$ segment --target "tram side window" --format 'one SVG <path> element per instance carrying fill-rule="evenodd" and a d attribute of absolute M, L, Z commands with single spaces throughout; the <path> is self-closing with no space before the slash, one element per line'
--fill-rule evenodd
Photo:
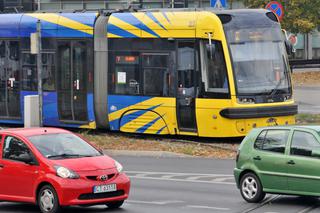
<path fill-rule="evenodd" d="M 25 90 L 29 91 L 33 91 L 37 90 L 38 84 L 37 79 L 38 81 L 37 66 L 37 60 L 36 55 L 28 53 L 22 53 L 22 89 Z M 54 53 L 42 53 L 42 64 L 43 86 L 43 90 L 48 91 L 54 91 L 55 89 L 55 72 Z"/>
<path fill-rule="evenodd" d="M 43 71 L 42 69 L 43 83 L 43 90 L 48 91 L 54 91 L 55 89 L 55 62 L 54 58 L 55 54 L 53 53 L 43 53 L 42 56 L 42 63 Z"/>
<path fill-rule="evenodd" d="M 202 53 L 202 85 L 204 86 L 205 96 L 213 97 L 219 97 L 219 93 L 221 97 L 227 97 L 223 94 L 229 95 L 229 86 L 226 65 L 224 56 L 221 42 L 217 41 L 213 41 L 212 44 L 214 47 L 212 53 L 209 49 L 208 45 L 208 41 L 203 41 L 201 45 Z"/>
<path fill-rule="evenodd" d="M 36 55 L 35 55 L 28 53 L 22 53 L 22 88 L 23 90 L 34 91 L 37 89 L 37 78 L 36 59 Z"/>
<path fill-rule="evenodd" d="M 169 83 L 170 85 L 169 78 L 168 59 L 168 55 L 166 54 L 162 55 L 150 54 L 143 54 L 142 57 L 143 72 L 144 78 L 144 84 L 143 82 L 144 90 L 144 95 L 157 96 L 169 96 Z"/>
<path fill-rule="evenodd" d="M 0 41 L 0 58 L 5 58 L 5 53 L 6 55 L 5 50 L 6 50 L 5 47 L 5 41 Z"/>
<path fill-rule="evenodd" d="M 115 94 L 138 95 L 141 93 L 141 86 L 139 68 L 139 56 L 130 54 L 116 54 L 113 58 L 115 63 L 114 64 L 115 68 L 113 69 L 115 70 L 111 77 L 112 81 L 112 85 L 114 85 L 113 91 Z"/>
<path fill-rule="evenodd" d="M 187 41 L 185 42 L 179 42 L 178 45 L 178 61 L 177 65 L 178 81 L 178 95 L 188 96 L 193 97 L 195 96 L 195 69 L 197 69 L 195 65 L 195 55 L 196 57 L 195 43 L 193 42 Z"/>

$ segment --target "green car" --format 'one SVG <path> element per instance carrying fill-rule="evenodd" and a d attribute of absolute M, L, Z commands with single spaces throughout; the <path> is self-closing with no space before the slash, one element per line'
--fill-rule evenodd
<path fill-rule="evenodd" d="M 238 151 L 236 165 L 234 172 L 235 179 L 242 196 L 247 202 L 254 203 L 262 201 L 267 193 L 301 195 L 316 196 L 320 196 L 320 126 L 278 126 L 276 127 L 270 127 L 253 129 L 243 140 Z"/>

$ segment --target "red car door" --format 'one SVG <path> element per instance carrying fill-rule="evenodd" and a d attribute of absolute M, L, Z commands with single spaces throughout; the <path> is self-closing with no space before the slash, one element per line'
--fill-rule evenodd
<path fill-rule="evenodd" d="M 20 139 L 14 136 L 6 135 L 2 141 L 1 151 L 0 170 L 0 199 L 8 200 L 27 201 L 33 201 L 34 189 L 35 182 L 37 178 L 39 171 L 39 165 L 32 165 L 21 161 L 22 155 L 30 154 L 34 156 L 28 146 Z"/>

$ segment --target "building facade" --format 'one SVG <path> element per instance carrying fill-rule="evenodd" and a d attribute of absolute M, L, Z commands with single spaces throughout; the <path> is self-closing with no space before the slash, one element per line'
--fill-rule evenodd
<path fill-rule="evenodd" d="M 134 0 L 94 0 L 0 0 L 0 11 L 10 12 L 31 11 L 41 10 L 48 11 L 73 10 L 85 10 L 108 9 L 123 9 L 128 8 L 131 3 L 139 7 L 146 9 L 157 8 L 186 7 L 193 8 L 210 7 L 210 0 Z M 293 59 L 310 60 L 320 60 L 320 28 L 309 34 L 297 34 L 295 46 L 296 52 L 293 57 Z M 228 8 L 232 9 L 245 8 L 241 0 L 228 0 Z"/>

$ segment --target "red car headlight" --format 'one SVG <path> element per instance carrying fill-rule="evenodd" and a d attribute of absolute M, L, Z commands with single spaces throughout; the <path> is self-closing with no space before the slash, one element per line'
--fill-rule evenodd
<path fill-rule="evenodd" d="M 55 166 L 57 176 L 61 177 L 62 178 L 77 179 L 79 178 L 79 175 L 75 172 L 67 168 L 60 166 Z"/>
<path fill-rule="evenodd" d="M 115 161 L 115 166 L 117 170 L 120 174 L 121 171 L 122 173 L 123 167 L 119 162 Z"/>

